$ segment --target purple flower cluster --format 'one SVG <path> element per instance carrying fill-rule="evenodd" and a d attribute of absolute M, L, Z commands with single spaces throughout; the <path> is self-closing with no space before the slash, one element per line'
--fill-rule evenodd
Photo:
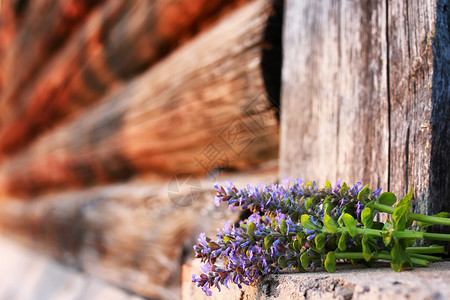
<path fill-rule="evenodd" d="M 216 185 L 217 193 L 214 201 L 217 206 L 224 202 L 232 209 L 238 208 L 251 210 L 252 214 L 245 221 L 240 221 L 239 226 L 232 225 L 228 222 L 219 230 L 215 241 L 208 238 L 202 232 L 194 248 L 196 257 L 204 263 L 203 274 L 197 277 L 193 274 L 193 280 L 207 295 L 211 295 L 210 288 L 215 287 L 220 290 L 222 285 L 227 287 L 230 282 L 237 284 L 239 288 L 253 283 L 261 276 L 286 270 L 304 271 L 306 267 L 313 269 L 323 264 L 324 254 L 336 244 L 338 236 L 326 231 L 325 216 L 332 218 L 337 222 L 341 214 L 350 213 L 357 218 L 366 204 L 378 197 L 379 191 L 372 193 L 367 186 L 363 188 L 359 181 L 352 189 L 340 180 L 333 187 L 328 181 L 323 189 L 318 189 L 315 182 L 305 183 L 299 179 L 290 184 L 288 179 L 281 184 L 251 186 L 238 190 L 229 180 L 224 187 Z"/>

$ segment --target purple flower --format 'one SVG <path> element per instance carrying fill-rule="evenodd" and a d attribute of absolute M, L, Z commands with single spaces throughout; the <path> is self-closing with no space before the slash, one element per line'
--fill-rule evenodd
<path fill-rule="evenodd" d="M 211 271 L 211 265 L 212 267 L 211 263 L 207 262 L 205 264 L 201 266 L 201 268 L 204 273 L 209 273 L 207 272 Z"/>
<path fill-rule="evenodd" d="M 349 202 L 349 201 L 344 199 L 343 197 L 340 202 L 340 207 L 341 209 L 343 205 Z"/>
<path fill-rule="evenodd" d="M 337 194 L 335 195 L 340 195 L 340 192 L 342 180 L 340 180 L 336 182 L 333 188 L 333 193 Z"/>
<path fill-rule="evenodd" d="M 361 186 L 361 182 L 357 182 L 354 187 L 350 189 L 350 193 L 355 196 L 357 196 L 360 191 L 363 188 L 358 186 Z"/>
<path fill-rule="evenodd" d="M 209 289 L 208 284 L 206 284 L 202 286 L 202 290 L 204 291 L 207 296 L 212 296 L 212 293 Z"/>
<path fill-rule="evenodd" d="M 315 239 L 316 235 L 317 234 L 312 234 L 314 235 L 309 235 L 307 238 L 308 241 L 312 241 L 311 240 Z"/>
<path fill-rule="evenodd" d="M 290 181 L 290 177 L 286 177 L 286 178 L 282 180 L 282 185 L 286 186 L 287 187 L 288 186 Z"/>
<path fill-rule="evenodd" d="M 267 262 L 265 258 L 263 257 L 265 256 L 261 256 L 261 264 L 263 267 L 267 266 Z"/>
<path fill-rule="evenodd" d="M 208 245 L 206 241 L 206 236 L 205 232 L 203 232 L 199 234 L 198 242 L 203 245 L 203 246 L 208 247 Z"/>
<path fill-rule="evenodd" d="M 380 194 L 382 190 L 380 187 L 379 189 L 375 190 L 372 194 L 373 197 L 378 197 Z"/>
<path fill-rule="evenodd" d="M 359 200 L 357 203 L 357 209 L 356 211 L 358 219 L 360 216 L 361 211 L 361 207 L 363 206 L 360 202 Z"/>
<path fill-rule="evenodd" d="M 227 180 L 226 184 L 225 185 L 225 189 L 228 191 L 232 191 L 233 184 L 231 180 Z"/>

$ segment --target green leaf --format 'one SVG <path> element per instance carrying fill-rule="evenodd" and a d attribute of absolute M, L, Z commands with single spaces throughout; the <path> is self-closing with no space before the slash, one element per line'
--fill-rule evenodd
<path fill-rule="evenodd" d="M 361 213 L 361 221 L 364 226 L 364 227 L 369 229 L 372 227 L 373 223 L 373 213 L 371 209 L 367 207 L 363 209 L 363 210 Z"/>
<path fill-rule="evenodd" d="M 280 256 L 278 259 L 278 264 L 280 268 L 281 269 L 285 269 L 287 267 L 286 258 L 284 256 Z"/>
<path fill-rule="evenodd" d="M 327 189 L 332 189 L 332 186 L 329 180 L 326 180 L 324 188 Z"/>
<path fill-rule="evenodd" d="M 362 202 L 365 202 L 368 198 L 371 192 L 371 189 L 369 188 L 369 184 L 365 185 L 358 194 L 357 199 Z"/>
<path fill-rule="evenodd" d="M 401 271 L 403 264 L 407 264 L 412 267 L 412 264 L 409 256 L 398 241 L 397 240 L 394 246 L 391 251 L 392 258 L 393 258 L 391 262 L 391 267 L 394 271 L 398 272 Z"/>
<path fill-rule="evenodd" d="M 309 215 L 305 214 L 304 213 L 301 217 L 301 223 L 304 228 L 312 230 L 318 230 L 319 228 L 311 222 L 310 217 Z"/>
<path fill-rule="evenodd" d="M 300 257 L 301 264 L 303 268 L 308 268 L 310 263 L 310 257 L 305 251 Z"/>
<path fill-rule="evenodd" d="M 301 244 L 300 244 L 299 240 L 294 240 L 292 244 L 295 251 L 298 252 L 299 252 L 301 248 Z"/>
<path fill-rule="evenodd" d="M 362 243 L 363 255 L 364 259 L 368 262 L 372 257 L 372 253 L 370 249 L 368 241 L 369 237 L 368 235 L 364 235 L 362 239 Z"/>
<path fill-rule="evenodd" d="M 346 213 L 345 213 L 342 218 L 345 225 L 346 226 L 349 233 L 352 237 L 354 237 L 356 236 L 357 226 L 356 228 L 357 222 L 350 214 Z"/>
<path fill-rule="evenodd" d="M 256 228 L 256 225 L 252 222 L 251 221 L 248 225 L 247 229 L 247 233 L 250 237 L 254 237 L 254 233 Z"/>
<path fill-rule="evenodd" d="M 326 235 L 325 233 L 321 233 L 317 235 L 316 234 L 315 241 L 316 247 L 320 250 L 321 250 L 325 247 L 326 241 Z"/>
<path fill-rule="evenodd" d="M 409 193 L 402 199 L 400 201 L 396 206 L 394 210 L 394 212 L 392 216 L 393 224 L 393 228 L 398 231 L 404 231 L 406 227 L 406 219 L 407 215 L 411 210 L 411 201 L 413 193 L 412 186 Z"/>
<path fill-rule="evenodd" d="M 287 233 L 287 225 L 285 220 L 283 218 L 281 221 L 280 227 L 280 231 L 282 235 L 286 235 Z"/>
<path fill-rule="evenodd" d="M 333 219 L 325 212 L 323 220 L 324 221 L 324 225 L 328 233 L 336 233 L 338 230 L 337 226 Z"/>
<path fill-rule="evenodd" d="M 344 227 L 345 225 L 343 221 L 343 215 L 345 215 L 341 213 L 340 217 L 338 219 L 338 224 L 340 227 Z"/>
<path fill-rule="evenodd" d="M 341 197 L 345 195 L 350 188 L 345 182 L 344 182 L 340 190 L 340 195 Z"/>
<path fill-rule="evenodd" d="M 374 201 L 371 201 L 367 203 L 365 207 L 370 208 L 373 212 L 374 210 Z"/>
<path fill-rule="evenodd" d="M 383 192 L 378 198 L 377 202 L 381 204 L 391 206 L 395 204 L 397 200 L 396 195 L 390 192 Z"/>
<path fill-rule="evenodd" d="M 310 181 L 306 184 L 306 188 L 312 188 L 313 186 L 313 181 Z"/>
<path fill-rule="evenodd" d="M 299 242 L 301 246 L 302 245 L 304 244 L 304 239 L 305 241 L 306 235 L 302 232 L 298 232 L 296 236 L 296 238 Z"/>
<path fill-rule="evenodd" d="M 384 245 L 387 246 L 390 244 L 392 238 L 392 234 L 393 230 L 392 223 L 388 220 L 387 219 L 382 229 L 383 232 L 382 235 Z"/>
<path fill-rule="evenodd" d="M 225 235 L 223 239 L 225 243 L 227 243 L 232 239 L 230 237 Z"/>
<path fill-rule="evenodd" d="M 331 197 L 327 197 L 323 202 L 323 208 L 324 212 L 327 212 L 325 213 L 330 214 L 333 208 L 332 202 L 331 201 Z"/>
<path fill-rule="evenodd" d="M 267 252 L 270 252 L 270 248 L 272 244 L 273 238 L 271 235 L 269 235 L 264 238 L 264 245 L 266 249 Z"/>
<path fill-rule="evenodd" d="M 315 203 L 313 198 L 308 198 L 305 204 L 306 211 L 307 210 L 308 210 L 314 207 Z"/>
<path fill-rule="evenodd" d="M 327 254 L 324 265 L 326 270 L 331 273 L 334 273 L 336 270 L 336 264 L 335 253 L 331 251 Z"/>
<path fill-rule="evenodd" d="M 338 246 L 339 250 L 344 251 L 347 249 L 347 238 L 348 234 L 347 232 L 343 232 L 340 237 L 338 242 Z"/>

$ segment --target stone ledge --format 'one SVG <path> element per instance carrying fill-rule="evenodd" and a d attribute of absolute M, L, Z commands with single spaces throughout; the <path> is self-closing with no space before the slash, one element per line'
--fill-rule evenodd
<path fill-rule="evenodd" d="M 289 299 L 341 299 L 345 300 L 354 299 L 376 299 L 397 300 L 408 299 L 439 300 L 450 299 L 450 261 L 431 264 L 429 268 L 418 268 L 397 273 L 391 270 L 388 266 L 384 265 L 371 268 L 351 267 L 340 267 L 336 273 L 318 272 L 313 272 L 297 274 L 284 274 L 266 277 L 255 287 L 246 287 L 242 290 L 230 286 L 231 290 L 223 289 L 221 293 L 213 287 L 213 297 L 208 297 L 190 281 L 193 270 L 197 269 L 197 262 L 184 267 L 183 285 L 182 290 L 183 299 L 234 299 L 238 300 Z"/>

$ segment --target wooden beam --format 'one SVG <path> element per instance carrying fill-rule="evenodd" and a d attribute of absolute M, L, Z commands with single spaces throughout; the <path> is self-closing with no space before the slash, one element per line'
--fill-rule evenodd
<path fill-rule="evenodd" d="M 10 116 L 11 111 L 17 114 L 17 109 L 22 107 L 23 102 L 18 105 L 17 97 L 23 89 L 46 63 L 61 49 L 69 38 L 86 18 L 92 9 L 104 0 L 85 0 L 77 1 L 73 0 L 61 1 L 50 0 L 32 1 L 1 1 L 7 12 L 9 7 L 13 9 L 14 26 L 16 30 L 9 40 L 8 45 L 3 54 L 1 60 L 0 78 L 3 78 L 2 91 L 0 101 L 0 125 L 3 126 Z"/>
<path fill-rule="evenodd" d="M 255 1 L 237 11 L 209 31 L 203 34 L 139 77 L 106 96 L 99 104 L 83 114 L 43 136 L 27 149 L 5 161 L 0 170 L 0 194 L 7 194 L 27 196 L 50 190 L 89 186 L 101 183 L 128 179 L 136 174 L 166 176 L 182 173 L 206 174 L 216 168 L 247 168 L 277 157 L 278 147 L 278 130 L 275 115 L 266 96 L 260 66 L 263 35 L 267 19 L 271 12 L 270 1 Z"/>
<path fill-rule="evenodd" d="M 389 27 L 388 34 L 391 57 L 389 65 L 390 77 L 391 144 L 390 167 L 391 178 L 390 185 L 391 190 L 404 195 L 412 185 L 415 195 L 412 204 L 414 212 L 433 215 L 442 211 L 450 211 L 448 196 L 450 192 L 450 116 L 450 77 L 448 73 L 450 66 L 449 56 L 450 48 L 448 1 L 402 1 L 389 4 Z M 450 229 L 443 226 L 434 226 L 431 231 L 450 233 Z M 450 250 L 450 242 L 444 243 Z"/>
<path fill-rule="evenodd" d="M 181 263 L 193 257 L 192 246 L 196 243 L 199 232 L 207 232 L 209 236 L 214 236 L 227 219 L 236 220 L 240 212 L 228 210 L 225 204 L 218 208 L 214 204 L 213 180 L 192 177 L 183 185 L 184 178 L 178 177 L 180 185 L 170 181 L 146 181 L 102 187 L 77 192 L 46 196 L 26 202 L 22 200 L 6 199 L 0 203 L 0 229 L 3 235 L 8 235 L 34 249 L 48 253 L 61 262 L 77 268 L 133 292 L 147 297 L 161 299 L 180 299 Z M 243 187 L 247 184 L 255 185 L 259 183 L 271 184 L 275 182 L 278 171 L 276 167 L 265 166 L 255 171 L 237 174 L 222 174 L 216 178 L 222 186 L 229 177 L 238 186 Z"/>
<path fill-rule="evenodd" d="M 96 102 L 110 90 L 122 84 L 151 66 L 198 32 L 219 18 L 222 14 L 246 1 L 240 0 L 227 1 L 221 0 L 200 0 L 190 1 L 186 0 L 130 1 L 111 0 L 98 7 L 77 30 L 71 29 L 75 32 L 63 47 L 55 53 L 47 49 L 63 42 L 50 40 L 66 34 L 59 18 L 65 19 L 64 11 L 53 8 L 51 16 L 33 30 L 27 31 L 28 25 L 20 29 L 27 34 L 18 36 L 17 47 L 24 47 L 19 54 L 13 45 L 9 51 L 13 57 L 5 67 L 4 78 L 9 80 L 4 84 L 7 88 L 0 98 L 0 153 L 10 154 L 19 150 L 43 132 L 52 128 L 63 120 Z M 56 33 L 46 31 L 43 26 L 55 27 Z M 70 7 L 76 5 L 71 1 L 59 1 Z M 32 73 L 36 73 L 33 80 L 28 80 Z M 51 54 L 56 56 L 49 60 Z M 45 64 L 47 57 L 50 63 Z M 39 15 L 47 15 L 43 11 Z"/>
<path fill-rule="evenodd" d="M 284 33 L 284 59 L 281 119 L 280 178 L 287 176 L 319 181 L 323 184 L 327 180 L 334 181 L 342 179 L 351 184 L 361 181 L 387 189 L 388 175 L 388 149 L 389 141 L 386 56 L 386 9 L 384 1 L 375 1 L 360 3 L 348 1 L 303 1 L 287 0 L 286 7 Z"/>

